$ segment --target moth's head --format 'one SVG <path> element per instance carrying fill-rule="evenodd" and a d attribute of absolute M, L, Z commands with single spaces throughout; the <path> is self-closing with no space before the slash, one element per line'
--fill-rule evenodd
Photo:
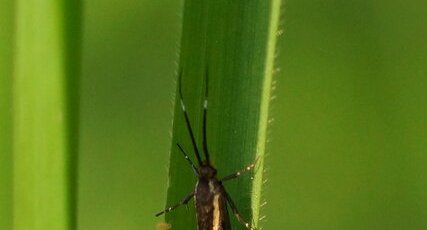
<path fill-rule="evenodd" d="M 205 164 L 199 167 L 199 171 L 200 177 L 206 179 L 210 179 L 215 177 L 217 173 L 217 170 L 208 164 Z"/>

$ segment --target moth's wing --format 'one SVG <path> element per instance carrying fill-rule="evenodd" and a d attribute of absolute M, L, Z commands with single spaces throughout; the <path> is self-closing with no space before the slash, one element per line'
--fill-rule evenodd
<path fill-rule="evenodd" d="M 221 197 L 221 202 L 220 209 L 222 214 L 220 228 L 219 230 L 231 230 L 231 227 L 229 215 L 227 205 L 227 201 L 224 193 Z"/>
<path fill-rule="evenodd" d="M 220 188 L 214 193 L 205 193 L 202 197 L 200 193 L 196 195 L 197 199 L 196 206 L 197 212 L 198 226 L 198 230 L 231 230 L 229 215 L 227 207 L 227 201 L 226 194 L 222 192 L 224 188 Z"/>
<path fill-rule="evenodd" d="M 213 217 L 214 213 L 214 208 L 213 204 L 214 200 L 214 196 L 215 194 L 211 192 L 208 183 L 205 181 L 199 180 L 196 187 L 195 198 L 196 211 L 198 226 L 198 230 L 212 230 Z"/>

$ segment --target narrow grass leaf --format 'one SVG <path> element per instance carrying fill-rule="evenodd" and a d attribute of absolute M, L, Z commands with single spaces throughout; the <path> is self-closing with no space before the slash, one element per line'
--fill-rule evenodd
<path fill-rule="evenodd" d="M 0 13 L 1 17 L 0 24 L 0 223 L 1 229 L 10 230 L 12 227 L 12 163 L 12 129 L 11 125 L 12 121 L 11 94 L 12 80 L 12 55 L 13 33 L 13 0 L 0 0 Z"/>
<path fill-rule="evenodd" d="M 208 74 L 208 95 L 207 130 L 208 147 L 212 162 L 217 169 L 219 178 L 244 168 L 259 158 L 255 173 L 248 173 L 234 180 L 228 181 L 224 185 L 245 219 L 259 227 L 260 208 L 263 166 L 267 128 L 276 32 L 279 16 L 280 0 L 235 1 L 221 0 L 214 1 L 210 0 L 186 0 L 184 4 L 181 49 L 178 72 L 182 74 L 182 88 L 184 100 L 196 138 L 198 148 L 202 153 L 202 121 L 205 80 L 205 75 Z M 170 161 L 170 175 L 167 205 L 176 204 L 187 194 L 193 191 L 197 179 L 193 174 L 191 168 L 177 148 L 175 143 L 179 143 L 196 163 L 196 160 L 179 101 L 178 95 L 175 110 L 172 147 Z M 173 229 L 197 229 L 193 200 L 187 208 L 181 207 L 166 215 L 166 221 L 171 224 Z M 233 229 L 245 229 L 234 216 L 229 209 Z"/>
<path fill-rule="evenodd" d="M 15 230 L 62 230 L 75 229 L 75 196 L 76 192 L 75 179 L 78 115 L 77 106 L 78 102 L 79 44 L 78 40 L 80 24 L 79 1 L 55 0 L 19 0 L 15 2 L 16 8 L 15 22 L 16 28 L 13 97 L 14 116 L 13 127 L 13 139 L 14 159 L 13 224 Z"/>

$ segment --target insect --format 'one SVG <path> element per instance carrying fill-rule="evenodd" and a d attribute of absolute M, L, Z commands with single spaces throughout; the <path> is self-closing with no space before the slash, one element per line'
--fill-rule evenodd
<path fill-rule="evenodd" d="M 212 165 L 210 161 L 207 142 L 206 128 L 208 104 L 208 71 L 206 71 L 205 78 L 205 86 L 203 110 L 203 125 L 202 127 L 204 160 L 202 160 L 189 119 L 188 113 L 185 106 L 181 86 L 182 71 L 180 70 L 178 82 L 181 109 L 184 115 L 186 125 L 192 144 L 197 161 L 198 166 L 195 165 L 178 142 L 177 146 L 191 167 L 198 180 L 194 190 L 186 196 L 178 203 L 154 215 L 158 216 L 171 211 L 182 205 L 187 204 L 193 197 L 195 201 L 197 220 L 199 230 L 231 230 L 231 226 L 227 206 L 229 206 L 239 222 L 247 229 L 251 230 L 255 229 L 251 224 L 244 220 L 230 196 L 224 187 L 223 182 L 236 178 L 244 173 L 252 170 L 255 166 L 257 160 L 243 169 L 219 179 L 217 177 L 217 170 Z"/>

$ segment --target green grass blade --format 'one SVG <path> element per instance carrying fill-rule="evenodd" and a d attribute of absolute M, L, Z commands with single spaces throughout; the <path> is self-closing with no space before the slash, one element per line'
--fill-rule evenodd
<path fill-rule="evenodd" d="M 186 0 L 184 6 L 184 16 L 179 69 L 182 73 L 182 85 L 184 98 L 200 151 L 202 147 L 202 110 L 205 72 L 209 73 L 209 103 L 207 129 L 208 143 L 211 159 L 218 170 L 219 178 L 241 169 L 260 157 L 254 180 L 250 179 L 250 174 L 242 176 L 236 180 L 227 182 L 225 186 L 244 217 L 259 226 L 263 166 L 268 118 L 274 51 L 280 4 L 279 0 L 234 1 Z M 170 167 L 170 175 L 167 205 L 172 205 L 178 202 L 187 194 L 193 191 L 196 179 L 188 165 L 177 148 L 175 143 L 180 143 L 188 154 L 196 161 L 178 99 L 176 101 Z M 166 215 L 166 221 L 171 224 L 173 229 L 196 229 L 194 203 L 191 201 L 188 209 L 182 207 Z M 237 222 L 235 216 L 230 213 L 233 229 L 245 229 Z"/>
<path fill-rule="evenodd" d="M 13 0 L 0 0 L 0 13 L 1 17 L 0 24 L 0 223 L 1 229 L 8 230 L 12 228 L 12 166 L 12 129 L 11 125 L 12 119 L 11 101 L 12 73 L 12 59 L 13 19 Z"/>
<path fill-rule="evenodd" d="M 261 95 L 260 108 L 259 114 L 260 112 L 257 143 L 257 156 L 265 157 L 266 145 L 268 137 L 267 132 L 270 123 L 269 116 L 269 110 L 270 100 L 272 96 L 273 75 L 274 69 L 277 37 L 278 33 L 277 33 L 279 26 L 279 20 L 281 12 L 281 0 L 272 0 L 270 4 L 269 27 L 267 35 L 267 47 L 265 56 L 264 77 L 263 87 Z M 253 188 L 252 205 L 253 215 L 257 221 L 264 218 L 261 214 L 262 200 L 262 191 L 264 164 L 260 164 L 260 168 L 258 170 L 260 175 L 254 176 Z"/>
<path fill-rule="evenodd" d="M 75 177 L 77 137 L 78 70 L 78 43 L 75 39 L 79 37 L 79 1 L 33 0 L 17 0 L 16 5 L 16 25 L 14 82 L 13 93 L 14 120 L 13 125 L 14 170 L 14 183 L 13 200 L 14 204 L 13 223 L 15 230 L 56 230 L 75 229 Z"/>

